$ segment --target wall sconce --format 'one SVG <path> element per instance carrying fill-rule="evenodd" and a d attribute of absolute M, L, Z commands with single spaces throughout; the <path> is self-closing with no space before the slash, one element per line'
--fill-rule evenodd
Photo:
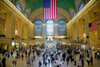
<path fill-rule="evenodd" d="M 19 31 L 15 30 L 15 34 L 18 34 L 18 32 Z"/>
<path fill-rule="evenodd" d="M 83 37 L 86 38 L 86 34 L 83 34 Z"/>

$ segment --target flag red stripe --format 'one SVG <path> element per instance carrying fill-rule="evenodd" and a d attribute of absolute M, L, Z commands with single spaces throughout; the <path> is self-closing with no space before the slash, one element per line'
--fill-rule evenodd
<path fill-rule="evenodd" d="M 54 20 L 55 18 L 55 5 L 53 6 L 54 8 Z M 55 1 L 57 0 L 54 0 L 54 5 L 55 3 Z"/>
<path fill-rule="evenodd" d="M 95 21 L 91 23 L 91 27 L 89 29 L 90 32 L 98 29 L 97 21 Z"/>
<path fill-rule="evenodd" d="M 48 12 L 47 15 L 47 19 L 49 14 L 48 10 L 49 10 L 48 8 L 46 12 Z"/>
<path fill-rule="evenodd" d="M 45 9 L 45 20 L 46 18 L 46 7 Z"/>
<path fill-rule="evenodd" d="M 50 20 L 51 18 L 51 8 L 50 10 Z"/>
<path fill-rule="evenodd" d="M 57 17 L 57 0 L 56 1 L 56 19 Z"/>
<path fill-rule="evenodd" d="M 53 17 L 53 0 L 52 1 L 52 8 L 51 6 L 52 12 L 52 17 L 51 20 Z"/>
<path fill-rule="evenodd" d="M 44 7 L 43 9 L 43 19 L 44 17 Z"/>

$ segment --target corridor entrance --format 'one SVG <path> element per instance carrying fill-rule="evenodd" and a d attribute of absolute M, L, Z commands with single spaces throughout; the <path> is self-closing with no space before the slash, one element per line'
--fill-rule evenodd
<path fill-rule="evenodd" d="M 45 49 L 47 49 L 56 50 L 56 46 L 57 42 L 55 38 L 49 37 L 48 36 L 45 40 Z"/>

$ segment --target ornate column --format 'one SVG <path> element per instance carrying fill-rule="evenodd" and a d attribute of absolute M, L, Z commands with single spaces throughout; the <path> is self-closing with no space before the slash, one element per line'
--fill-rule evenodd
<path fill-rule="evenodd" d="M 55 37 L 58 37 L 58 23 L 55 23 Z"/>
<path fill-rule="evenodd" d="M 10 13 L 8 13 L 6 18 L 5 29 L 5 31 L 6 29 L 5 34 L 7 38 L 12 38 L 10 39 L 15 38 L 15 21 L 16 23 L 15 19 L 16 21 L 16 16 L 14 14 Z"/>
<path fill-rule="evenodd" d="M 77 39 L 79 39 L 79 21 L 77 19 L 76 23 L 77 29 Z"/>
<path fill-rule="evenodd" d="M 43 23 L 42 26 L 42 37 L 46 37 L 46 23 Z"/>

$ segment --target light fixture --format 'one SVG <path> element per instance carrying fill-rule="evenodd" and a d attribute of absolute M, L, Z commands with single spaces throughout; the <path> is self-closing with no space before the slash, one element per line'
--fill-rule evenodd
<path fill-rule="evenodd" d="M 15 42 L 12 42 L 12 46 L 14 46 Z"/>
<path fill-rule="evenodd" d="M 94 49 L 94 46 L 91 47 Z"/>
<path fill-rule="evenodd" d="M 15 34 L 18 34 L 18 32 L 19 31 L 15 30 Z"/>
<path fill-rule="evenodd" d="M 21 43 L 24 44 L 24 42 Z"/>
<path fill-rule="evenodd" d="M 84 50 L 86 46 L 84 45 L 82 45 L 82 47 Z"/>
<path fill-rule="evenodd" d="M 86 34 L 84 32 L 83 37 L 86 38 Z"/>

